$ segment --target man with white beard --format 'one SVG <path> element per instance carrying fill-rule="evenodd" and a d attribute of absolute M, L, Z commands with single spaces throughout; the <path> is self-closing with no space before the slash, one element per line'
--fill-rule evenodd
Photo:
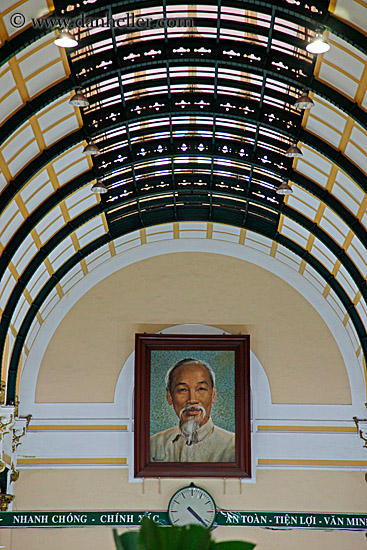
<path fill-rule="evenodd" d="M 168 402 L 173 408 L 179 419 L 179 424 L 175 427 L 163 431 L 153 435 L 150 439 L 150 455 L 152 461 L 161 462 L 235 462 L 235 434 L 214 425 L 210 416 L 211 408 L 216 400 L 215 373 L 209 364 L 198 359 L 186 358 L 173 365 L 166 374 L 166 397 Z"/>

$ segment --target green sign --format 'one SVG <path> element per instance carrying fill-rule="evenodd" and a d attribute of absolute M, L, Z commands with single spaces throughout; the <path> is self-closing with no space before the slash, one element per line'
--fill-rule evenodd
<path fill-rule="evenodd" d="M 170 525 L 167 512 L 127 511 L 94 511 L 90 512 L 72 511 L 39 511 L 35 512 L 4 512 L 0 513 L 0 528 L 13 527 L 70 527 L 101 526 L 105 525 L 114 526 L 139 526 L 143 517 L 147 516 L 151 518 L 160 525 Z"/>
<path fill-rule="evenodd" d="M 216 518 L 217 525 L 226 525 L 257 526 L 286 529 L 287 528 L 328 529 L 367 530 L 367 514 L 344 514 L 324 513 L 262 512 L 217 511 Z"/>
<path fill-rule="evenodd" d="M 143 517 L 150 517 L 157 523 L 161 525 L 170 525 L 168 513 L 164 511 L 87 511 L 34 511 L 32 512 L 0 512 L 0 528 L 37 527 L 74 527 L 97 526 L 139 526 Z M 289 529 L 299 528 L 304 529 L 343 530 L 367 530 L 367 514 L 356 514 L 280 512 L 226 511 L 216 511 L 214 526 L 256 526 L 272 528 Z"/>

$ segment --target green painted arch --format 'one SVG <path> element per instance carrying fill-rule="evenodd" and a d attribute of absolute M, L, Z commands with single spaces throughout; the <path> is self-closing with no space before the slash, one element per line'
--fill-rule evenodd
<path fill-rule="evenodd" d="M 328 2 L 323 2 L 323 12 L 320 16 L 316 11 L 311 11 L 312 3 L 303 1 L 289 6 L 281 0 L 262 0 L 260 5 L 256 0 L 227 0 L 227 6 L 245 9 L 261 8 L 262 12 L 270 14 L 275 10 L 280 13 L 283 17 L 316 30 L 316 27 L 320 24 L 366 55 L 367 51 L 365 36 L 357 30 L 328 12 Z M 53 29 L 36 29 L 31 27 L 26 29 L 5 43 L 0 49 L 0 66 L 7 62 L 10 58 L 16 55 L 39 39 L 53 31 Z M 155 2 L 149 0 L 141 1 L 121 0 L 117 2 L 101 2 L 96 10 L 93 5 L 83 5 L 83 12 L 91 17 L 99 14 L 101 10 L 111 8 L 113 13 L 122 8 L 127 11 L 140 9 L 154 6 Z M 55 2 L 59 8 L 47 18 L 61 14 L 62 7 L 67 8 L 67 2 Z M 206 5 L 218 5 L 218 1 L 207 0 Z M 175 0 L 176 5 L 185 4 L 185 0 Z M 73 14 L 77 17 L 81 12 L 77 8 Z M 314 2 L 320 7 L 320 2 Z M 310 8 L 304 8 L 306 3 Z"/>
<path fill-rule="evenodd" d="M 29 329 L 37 312 L 48 295 L 65 274 L 71 269 L 83 258 L 114 239 L 124 234 L 122 231 L 119 235 L 112 236 L 108 234 L 102 236 L 86 246 L 74 255 L 62 266 L 57 271 L 48 281 L 38 294 L 23 321 L 18 334 L 13 350 L 8 373 L 7 396 L 7 404 L 13 403 L 15 399 L 16 382 L 19 362 L 26 336 Z M 354 305 L 340 285 L 336 280 L 324 267 L 318 260 L 309 253 L 286 237 L 277 233 L 271 238 L 276 242 L 281 244 L 302 258 L 324 278 L 337 295 L 349 314 L 353 324 L 360 339 L 364 355 L 366 358 L 367 350 L 367 338 L 365 329 L 355 309 Z M 254 231 L 258 233 L 265 234 L 260 231 Z M 264 236 L 269 237 L 266 233 Z"/>
<path fill-rule="evenodd" d="M 3 192 L 0 210 L 2 212 L 23 186 L 27 184 L 32 178 L 50 162 L 54 160 L 61 154 L 76 145 L 87 137 L 87 133 L 83 127 L 77 130 L 53 145 L 48 149 L 41 153 L 22 170 L 15 179 L 10 182 Z M 322 154 L 350 177 L 367 193 L 367 185 L 365 175 L 348 159 L 343 155 L 336 152 L 334 148 L 324 142 L 309 132 L 302 130 L 299 137 L 304 143 Z M 136 117 L 128 122 L 136 123 L 154 120 L 157 114 L 150 116 Z M 237 121 L 240 119 L 236 116 L 226 115 L 229 120 Z M 256 125 L 255 120 L 244 118 L 240 120 L 250 123 Z M 258 122 L 257 127 L 263 126 L 269 128 L 272 126 Z M 182 114 L 183 110 L 178 110 L 170 113 L 179 115 Z M 131 166 L 136 160 L 126 163 L 127 166 Z M 286 160 L 278 156 L 278 162 Z M 190 116 L 191 111 L 185 111 L 186 115 Z M 326 203 L 327 194 L 326 192 L 323 199 Z M 229 131 L 236 136 L 234 129 Z M 104 127 L 104 131 L 108 132 L 108 127 Z M 292 170 L 292 177 L 295 177 L 295 172 Z M 185 141 L 190 142 L 190 138 L 188 137 Z M 238 138 L 242 137 L 241 134 L 237 134 Z M 290 175 L 291 171 L 283 174 Z M 314 184 L 309 186 L 315 189 Z M 290 138 L 290 133 L 285 135 Z M 95 177 L 99 174 L 96 170 Z M 111 128 L 116 127 L 112 123 Z M 106 176 L 109 171 L 105 171 Z M 157 136 L 156 140 L 161 139 Z M 277 173 L 276 168 L 273 172 Z M 221 115 L 224 119 L 225 115 Z M 115 151 L 114 154 L 119 153 Z"/>
<path fill-rule="evenodd" d="M 4 260 L 0 269 L 0 277 L 3 273 L 16 250 L 26 236 L 28 232 L 32 230 L 40 220 L 60 202 L 79 188 L 85 185 L 97 177 L 97 172 L 93 169 L 77 177 L 60 188 L 31 214 L 18 230 L 4 250 L 2 255 Z M 323 202 L 339 216 L 364 244 L 365 242 L 365 230 L 357 218 L 354 217 L 339 201 L 318 185 L 308 178 L 297 172 L 291 169 L 289 176 L 292 181 L 309 192 Z M 280 178 L 282 175 L 278 169 L 272 171 Z M 232 160 L 238 160 L 228 154 L 225 158 Z M 160 158 L 157 154 L 150 160 L 156 160 Z M 232 171 L 234 176 L 236 176 L 235 171 Z M 264 180 L 267 180 L 266 175 L 264 175 Z M 260 163 L 255 167 L 261 167 Z"/>
<path fill-rule="evenodd" d="M 284 70 L 284 75 L 280 72 L 267 67 L 266 69 L 260 66 L 256 69 L 254 65 L 247 63 L 240 64 L 230 60 L 221 60 L 221 66 L 240 69 L 242 68 L 251 72 L 257 72 L 263 76 L 268 74 L 275 79 L 298 88 L 306 87 L 335 106 L 350 117 L 367 130 L 367 113 L 345 96 L 311 76 L 300 80 L 290 77 L 288 72 Z M 28 120 L 32 116 L 57 99 L 70 92 L 80 84 L 86 88 L 103 81 L 116 75 L 117 68 L 115 66 L 112 70 L 102 71 L 97 75 L 98 71 L 94 70 L 93 74 L 84 79 L 79 84 L 75 78 L 71 76 L 43 92 L 20 108 L 2 127 L 1 144 L 10 137 L 13 132 Z M 163 57 L 159 60 L 150 59 L 150 64 L 155 67 L 165 67 L 167 63 L 177 63 L 178 65 L 192 62 L 193 64 L 214 66 L 216 58 L 203 60 L 199 57 L 193 58 L 182 58 L 176 55 L 176 59 L 171 56 Z M 118 67 L 122 74 L 132 71 L 144 70 L 147 62 L 128 66 L 124 68 Z M 229 42 L 228 48 L 238 46 L 237 42 Z M 290 62 L 291 56 L 284 58 L 286 62 Z M 236 82 L 238 87 L 245 87 L 240 82 Z M 139 89 L 138 85 L 131 89 Z M 198 82 L 197 77 L 193 82 Z M 164 40 L 161 45 L 164 46 Z"/>
<path fill-rule="evenodd" d="M 348 36 L 349 31 L 352 31 L 350 27 L 338 21 L 334 18 L 326 11 L 322 16 L 318 17 L 316 15 L 307 19 L 307 15 L 304 8 L 294 9 L 284 9 L 285 3 L 280 0 L 275 0 L 275 2 L 269 2 L 265 1 L 261 3 L 261 9 L 266 9 L 270 11 L 268 12 L 273 14 L 275 9 L 281 11 L 286 15 L 289 19 L 293 21 L 298 18 L 303 21 L 308 20 L 311 26 L 315 24 L 316 18 L 319 22 L 323 21 L 326 25 L 327 22 L 335 24 L 335 33 L 343 38 L 338 32 L 344 33 Z M 339 107 L 342 110 L 347 113 L 354 118 L 357 116 L 361 118 L 362 122 L 358 121 L 362 126 L 367 128 L 366 123 L 367 119 L 367 115 L 360 108 L 355 105 L 349 100 L 340 94 L 334 91 L 327 86 L 319 82 L 312 77 L 310 80 L 311 84 L 319 89 L 319 92 L 315 92 L 322 96 L 323 92 L 325 94 L 325 98 Z M 303 176 L 299 174 L 297 176 L 298 181 L 303 182 L 302 188 L 306 185 L 305 188 L 312 193 L 312 188 L 314 191 L 313 195 L 317 193 L 322 196 L 325 203 L 340 215 L 341 211 L 345 217 L 345 219 L 341 216 L 344 221 L 348 220 L 348 225 L 355 228 L 358 234 L 362 236 L 361 230 L 361 226 L 358 220 L 355 219 L 337 200 L 330 196 L 324 190 L 316 189 L 317 185 Z M 21 120 L 26 121 L 36 111 L 32 111 L 33 106 L 37 108 L 35 109 L 41 110 L 45 106 L 44 103 L 46 96 L 44 92 L 38 96 L 14 114 L 9 121 L 9 126 L 6 127 L 7 130 L 14 131 L 14 125 L 21 125 Z M 16 46 L 16 40 L 23 43 L 23 45 L 19 46 L 22 50 L 25 46 L 24 44 L 29 45 L 31 43 L 37 38 L 31 37 L 31 33 L 25 31 L 19 34 L 16 38 L 11 41 L 5 44 L 0 50 L 0 60 L 2 55 L 2 54 L 7 52 L 12 51 L 11 56 L 15 55 L 14 53 Z M 55 100 L 55 96 L 53 96 L 51 100 L 50 97 L 52 90 L 63 95 L 75 87 L 75 80 L 71 77 L 66 79 L 59 85 L 55 86 L 49 90 L 50 95 L 47 96 L 48 104 Z M 103 6 L 110 6 L 114 9 L 121 11 L 121 6 L 125 4 L 128 9 L 132 9 L 132 3 L 124 0 L 121 2 L 116 2 L 112 3 L 108 2 L 103 2 Z M 240 0 L 232 0 L 228 3 L 234 7 L 239 6 L 243 8 L 246 5 L 253 7 L 259 5 L 254 2 L 248 1 L 249 2 L 244 2 Z M 61 145 L 61 141 L 59 146 L 59 144 L 55 144 L 55 148 L 51 152 L 51 148 L 45 152 L 39 156 L 40 158 L 43 154 L 42 161 L 44 163 L 48 156 L 52 154 L 57 151 L 58 146 L 60 151 L 65 144 Z M 353 36 L 352 40 L 359 42 L 359 39 L 363 39 L 363 47 L 366 49 L 365 37 L 362 35 L 359 36 L 357 32 L 351 32 L 350 36 Z M 346 159 L 348 163 L 343 165 L 348 166 L 349 170 L 354 173 L 353 179 L 356 179 L 356 176 L 360 177 L 356 171 L 358 171 L 358 168 L 354 166 L 351 162 Z M 137 2 L 133 3 L 138 7 L 155 5 L 150 1 L 144 2 Z M 56 202 L 53 203 L 55 206 L 62 195 L 58 190 L 51 198 Z M 321 148 L 320 152 L 329 146 L 329 154 L 333 153 L 331 146 L 324 145 L 320 139 L 319 147 Z M 345 160 L 341 154 L 336 158 L 336 162 L 333 157 L 333 162 L 338 163 L 345 162 Z M 357 278 L 359 280 L 358 274 L 355 271 L 355 265 L 351 262 L 350 267 Z M 340 255 L 348 265 L 350 261 L 347 257 L 344 257 L 345 253 L 342 251 Z M 12 238 L 12 242 L 8 244 L 14 243 L 19 242 L 19 237 L 20 233 L 17 232 L 14 242 Z M 28 169 L 29 167 L 27 166 L 20 175 L 29 175 Z M 20 230 L 21 229 L 29 228 L 32 224 L 27 221 L 27 225 L 21 226 Z M 292 176 L 296 174 L 292 170 L 289 172 L 291 177 L 297 184 L 296 177 L 292 178 Z M 357 312 L 353 309 L 356 316 L 357 316 L 354 322 L 358 324 L 359 317 Z M 71 189 L 69 195 L 79 187 L 71 187 L 67 189 Z M 168 64 L 171 58 L 168 56 L 163 62 L 164 63 Z M 190 58 L 187 62 L 191 61 L 198 65 L 201 63 Z M 192 208 L 188 207 L 188 212 L 193 217 L 193 212 Z M 45 211 L 39 209 L 34 213 L 38 215 Z M 327 235 L 323 234 L 322 230 L 318 228 L 321 232 L 322 238 L 323 236 L 322 243 L 324 240 Z M 255 72 L 252 65 L 248 65 L 248 70 Z M 286 210 L 286 204 L 280 207 L 281 212 L 284 213 L 282 209 Z M 213 66 L 214 61 L 212 58 L 207 64 Z M 307 3 L 305 0 L 301 0 L 300 5 L 302 6 Z M 13 189 L 14 181 L 9 184 L 10 185 L 9 189 L 12 190 Z M 360 281 L 361 286 L 364 290 L 365 281 Z M 137 194 L 137 209 L 139 209 L 139 197 Z M 217 5 L 217 2 L 209 0 L 212 5 Z M 330 273 L 327 277 L 331 277 L 330 281 L 334 281 L 333 277 Z M 60 0 L 58 0 L 57 4 L 60 6 L 63 2 Z M 281 235 L 278 236 L 280 240 L 286 238 Z M 221 116 L 218 112 L 212 115 L 215 116 Z M 289 83 L 289 79 L 283 77 L 287 83 Z M 223 199 L 223 207 L 226 208 L 226 204 Z M 52 200 L 51 202 L 46 201 L 48 205 L 52 205 Z M 12 49 L 10 45 L 10 42 L 13 44 L 14 48 Z M 61 153 L 57 153 L 55 157 L 56 158 Z M 254 199 L 249 199 L 253 202 L 257 201 Z M 279 77 L 279 72 L 274 74 Z M 96 80 L 91 80 L 91 83 L 96 82 Z M 310 88 L 310 87 L 307 80 L 307 87 Z M 304 132 L 300 129 L 300 135 Z M 135 164 L 133 162 L 129 165 L 133 166 Z M 83 134 L 85 136 L 81 139 L 85 139 L 86 135 L 87 134 Z M 179 0 L 179 3 L 184 3 L 183 1 Z M 325 7 L 328 2 L 324 2 Z M 297 80 L 297 86 L 299 86 L 299 82 Z M 177 214 L 176 207 L 175 208 L 175 214 Z M 36 217 L 31 219 L 32 221 L 36 219 Z M 317 227 L 313 229 L 317 232 Z M 299 246 L 300 250 L 300 256 L 302 250 Z M 214 212 L 215 216 L 219 213 Z M 204 66 L 205 62 L 200 64 Z M 231 66 L 229 63 L 225 66 Z M 334 208 L 329 205 L 333 204 Z M 193 80 L 193 82 L 197 82 L 197 80 Z M 169 114 L 173 114 L 171 110 Z M 89 171 L 94 174 L 96 172 Z M 153 226 L 153 222 L 149 224 Z M 33 304 L 31 308 L 33 312 Z M 139 89 L 139 84 L 136 88 Z M 115 72 L 110 74 L 117 74 Z M 252 228 L 251 228 L 251 230 L 257 230 Z M 89 12 L 92 13 L 93 9 Z M 92 179 L 96 176 L 94 176 L 90 179 Z M 73 180 L 74 183 L 77 180 Z M 142 217 L 140 221 L 143 221 Z M 5 254 L 5 260 L 7 257 Z M 164 6 L 166 5 L 164 1 Z M 303 250 L 303 255 L 305 252 Z M 182 111 L 179 112 L 182 114 Z M 85 130 L 80 131 L 84 132 Z M 105 206 L 102 207 L 105 209 Z M 334 209 L 337 207 L 337 210 Z M 158 66 L 157 64 L 154 66 Z M 105 79 L 103 78 L 101 81 Z M 66 151 L 68 147 L 65 149 Z M 42 207 L 45 205 L 41 205 Z M 259 69 L 263 70 L 262 68 Z"/>
<path fill-rule="evenodd" d="M 67 224 L 43 246 L 30 263 L 22 275 L 14 289 L 5 308 L 0 325 L 0 349 L 3 349 L 8 328 L 17 303 L 24 289 L 35 271 L 53 248 L 76 229 L 94 217 L 108 209 L 100 202 Z M 272 210 L 283 214 L 299 223 L 323 242 L 341 262 L 350 274 L 355 283 L 360 289 L 362 295 L 367 301 L 367 289 L 366 282 L 342 249 L 328 237 L 312 222 L 299 213 L 297 214 L 283 203 L 279 208 L 271 207 Z M 280 243 L 282 239 L 290 240 L 275 231 L 271 234 L 249 224 L 243 224 L 243 209 L 238 209 L 237 219 L 234 219 L 234 209 L 228 209 L 228 218 L 220 218 L 225 210 L 222 206 L 221 214 L 215 213 L 210 220 L 246 228 L 259 232 L 270 238 L 277 237 Z M 318 262 L 318 272 L 328 283 L 333 288 L 338 288 L 337 296 L 344 296 L 342 301 L 344 305 L 348 304 L 348 313 L 354 305 L 349 299 L 346 303 L 344 299 L 346 294 L 332 274 Z M 354 314 L 350 314 L 364 350 L 366 352 L 365 346 L 366 342 L 366 332 L 356 310 Z M 199 217 L 189 207 L 184 207 L 188 215 L 185 219 L 192 221 L 198 220 L 206 222 L 207 209 L 203 209 L 203 215 Z M 300 246 L 293 243 L 296 253 L 304 259 L 309 256 L 317 260 Z M 148 219 L 144 221 L 144 227 L 157 224 L 157 219 Z M 117 234 L 107 234 L 107 238 L 113 238 L 125 232 L 117 228 Z M 13 354 L 11 360 L 12 369 L 14 370 L 19 357 L 15 360 Z M 34 300 L 29 309 L 38 311 Z M 125 233 L 133 230 L 130 224 Z M 19 333 L 19 338 L 24 340 L 25 335 Z M 177 219 L 172 217 L 171 221 L 181 220 L 179 215 Z M 55 273 L 50 277 L 51 281 L 55 279 Z M 167 217 L 160 222 L 163 223 L 168 221 Z M 80 250 L 76 255 L 81 259 Z M 254 199 L 251 203 L 260 203 Z M 143 227 L 141 225 L 137 225 L 135 229 Z M 136 215 L 135 220 L 140 218 Z"/>

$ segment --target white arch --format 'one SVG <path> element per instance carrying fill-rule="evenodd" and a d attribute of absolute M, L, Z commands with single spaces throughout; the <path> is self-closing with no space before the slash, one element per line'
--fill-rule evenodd
<path fill-rule="evenodd" d="M 346 329 L 329 304 L 305 278 L 282 262 L 259 251 L 239 244 L 211 239 L 197 239 L 181 238 L 173 240 L 164 240 L 150 243 L 135 247 L 102 263 L 75 285 L 57 305 L 42 325 L 33 345 L 21 375 L 20 386 L 20 394 L 21 412 L 27 414 L 31 411 L 37 417 L 45 417 L 50 412 L 48 404 L 35 404 L 35 393 L 38 374 L 43 356 L 56 328 L 76 302 L 88 291 L 106 277 L 127 266 L 145 259 L 161 255 L 182 252 L 202 252 L 219 254 L 232 257 L 255 264 L 269 271 L 287 282 L 305 298 L 319 314 L 328 326 L 343 357 L 349 380 L 352 398 L 352 406 L 319 406 L 328 408 L 333 419 L 349 417 L 363 413 L 365 380 Z M 116 400 L 114 404 L 83 404 L 83 415 L 95 414 L 97 405 L 103 417 L 112 413 L 117 413 Z M 68 418 L 80 415 L 80 405 L 68 404 L 59 404 L 58 417 Z M 287 407 L 287 405 L 277 405 L 277 407 Z M 121 409 L 117 415 L 121 417 Z"/>

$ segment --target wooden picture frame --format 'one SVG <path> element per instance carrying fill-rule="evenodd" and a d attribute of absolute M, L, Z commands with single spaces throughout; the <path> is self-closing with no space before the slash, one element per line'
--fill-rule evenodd
<path fill-rule="evenodd" d="M 135 477 L 228 477 L 251 478 L 250 385 L 250 335 L 182 335 L 136 334 L 135 359 L 134 430 L 134 467 Z M 208 410 L 217 434 L 230 434 L 232 449 L 234 431 L 234 451 L 229 455 L 223 454 L 221 460 L 226 456 L 234 456 L 233 462 L 218 461 L 214 453 L 210 461 L 171 461 L 150 455 L 151 438 L 157 431 L 159 439 L 163 433 L 172 433 L 171 428 L 178 430 L 178 413 L 175 408 L 175 401 L 170 408 L 165 385 L 165 374 L 178 361 L 186 358 L 193 358 L 205 361 L 211 365 L 216 375 L 216 402 Z M 183 445 L 193 445 L 190 441 L 185 443 L 185 438 L 180 436 Z M 166 451 L 161 444 L 163 458 Z M 157 446 L 152 439 L 152 449 Z M 206 367 L 202 372 L 209 373 Z"/>

